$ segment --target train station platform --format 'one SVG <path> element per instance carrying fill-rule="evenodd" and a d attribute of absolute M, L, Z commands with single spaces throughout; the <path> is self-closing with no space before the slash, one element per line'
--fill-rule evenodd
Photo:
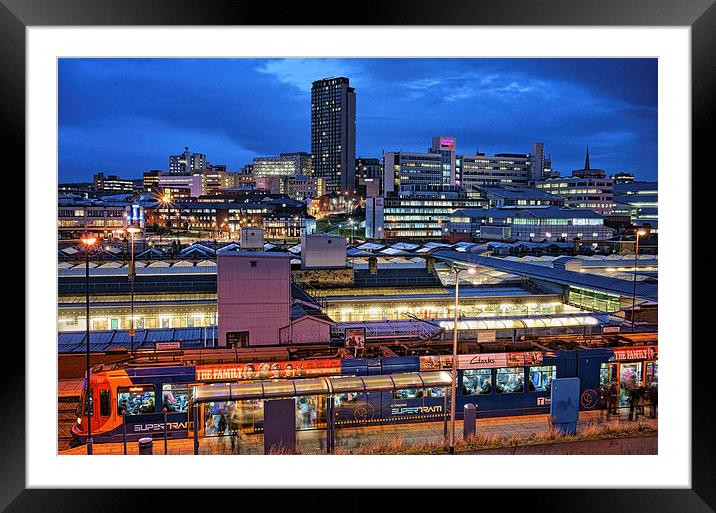
<path fill-rule="evenodd" d="M 390 443 L 399 438 L 407 445 L 440 442 L 444 435 L 444 422 L 420 422 L 422 423 L 384 425 L 365 427 L 337 428 L 335 446 L 338 451 L 342 452 L 366 446 Z M 548 415 L 519 416 L 477 419 L 477 432 L 506 438 L 517 437 L 526 439 L 533 435 L 545 432 L 548 428 Z M 200 438 L 200 455 L 226 454 L 249 455 L 263 454 L 263 436 L 259 434 L 245 435 L 237 441 L 236 446 L 232 452 L 230 436 Z M 297 431 L 297 451 L 301 454 L 325 454 L 326 430 Z M 176 440 L 168 440 L 168 455 L 193 455 L 193 438 Z M 607 422 L 603 412 L 580 412 L 578 431 L 595 424 L 603 424 Z M 94 455 L 123 455 L 123 444 L 120 443 L 94 444 Z M 154 439 L 154 455 L 164 455 L 164 442 L 162 438 Z M 86 446 L 80 446 L 58 453 L 61 455 L 86 454 Z M 138 442 L 127 442 L 127 454 L 138 454 Z M 658 420 L 640 416 L 639 421 L 656 429 Z M 463 422 L 459 420 L 456 424 L 456 439 L 462 439 Z M 627 422 L 628 409 L 622 409 L 619 420 Z"/>

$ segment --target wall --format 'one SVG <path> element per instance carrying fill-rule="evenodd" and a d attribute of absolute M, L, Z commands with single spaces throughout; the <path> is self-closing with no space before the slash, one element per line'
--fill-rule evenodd
<path fill-rule="evenodd" d="M 307 284 L 313 287 L 320 288 L 328 288 L 350 286 L 354 286 L 354 274 L 352 268 L 340 268 L 336 269 L 308 269 L 294 270 L 292 273 L 294 282 L 301 284 Z"/>
<path fill-rule="evenodd" d="M 301 240 L 301 265 L 302 269 L 311 268 L 346 267 L 346 241 L 345 237 L 324 235 L 314 235 L 312 236 L 304 236 Z"/>
<path fill-rule="evenodd" d="M 310 317 L 305 317 L 294 322 L 291 328 L 291 343 L 295 344 L 308 343 L 329 343 L 331 339 L 330 334 L 330 324 L 318 320 Z"/>
<path fill-rule="evenodd" d="M 226 333 L 230 331 L 249 331 L 249 347 L 260 345 L 275 345 L 279 343 L 279 331 L 290 323 L 291 290 L 290 285 L 290 256 L 282 254 L 236 252 L 217 255 L 217 299 L 219 319 L 219 346 L 226 346 Z"/>

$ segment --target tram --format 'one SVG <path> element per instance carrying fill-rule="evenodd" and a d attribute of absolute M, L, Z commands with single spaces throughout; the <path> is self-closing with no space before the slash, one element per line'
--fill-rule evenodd
<path fill-rule="evenodd" d="M 193 437 L 195 427 L 201 436 L 217 436 L 228 430 L 229 421 L 237 423 L 241 432 L 248 434 L 263 432 L 263 400 L 201 403 L 198 409 L 198 424 L 194 420 L 195 409 L 190 405 L 193 386 L 326 376 L 364 376 L 452 369 L 452 356 L 441 355 L 299 360 L 271 362 L 136 366 L 127 363 L 102 365 L 91 371 L 91 399 L 86 402 L 84 382 L 76 423 L 71 430 L 74 445 L 84 443 L 87 437 L 87 419 L 89 414 L 93 443 L 131 441 L 148 436 L 164 437 L 165 429 L 169 438 Z M 464 404 L 476 404 L 478 417 L 487 417 L 549 413 L 551 382 L 556 378 L 580 377 L 580 410 L 593 410 L 606 408 L 599 391 L 606 384 L 615 380 L 621 388 L 620 406 L 628 406 L 627 381 L 638 380 L 650 385 L 658 380 L 658 349 L 656 345 L 624 348 L 602 348 L 471 354 L 458 356 L 456 417 L 461 419 Z M 449 389 L 437 388 L 333 395 L 336 426 L 345 426 L 443 420 L 449 413 Z M 305 396 L 296 398 L 296 427 L 300 430 L 325 428 L 326 396 Z"/>

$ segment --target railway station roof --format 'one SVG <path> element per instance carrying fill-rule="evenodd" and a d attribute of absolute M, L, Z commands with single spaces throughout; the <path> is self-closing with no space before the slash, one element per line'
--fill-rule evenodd
<path fill-rule="evenodd" d="M 632 281 L 588 273 L 538 265 L 526 262 L 520 262 L 504 259 L 459 252 L 452 250 L 439 250 L 433 255 L 439 259 L 490 268 L 534 279 L 546 281 L 566 286 L 578 287 L 623 296 L 630 297 L 634 294 L 637 299 L 658 303 L 658 284 L 639 282 L 635 295 Z"/>
<path fill-rule="evenodd" d="M 491 318 L 462 320 L 458 321 L 458 330 L 484 330 L 517 329 L 548 328 L 557 327 L 594 326 L 608 323 L 608 319 L 600 320 L 597 316 L 591 315 L 566 315 L 564 316 L 548 316 L 532 317 L 510 318 Z M 454 330 L 454 321 L 440 321 L 439 326 L 447 331 Z"/>
<path fill-rule="evenodd" d="M 451 385 L 451 376 L 449 372 L 443 371 L 408 373 L 392 375 L 381 375 L 361 377 L 347 376 L 343 377 L 296 379 L 277 382 L 235 383 L 220 385 L 201 385 L 192 388 L 192 402 L 196 403 L 281 398 L 290 398 L 300 396 L 333 394 L 337 393 L 390 391 L 417 388 L 443 387 Z"/>

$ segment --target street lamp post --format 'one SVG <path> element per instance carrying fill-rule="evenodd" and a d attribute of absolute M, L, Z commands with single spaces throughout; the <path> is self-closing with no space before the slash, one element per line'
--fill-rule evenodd
<path fill-rule="evenodd" d="M 134 248 L 134 234 L 141 232 L 141 229 L 134 225 L 127 227 L 127 231 L 130 235 L 131 243 L 131 255 L 129 271 L 128 275 L 130 283 L 130 328 L 129 332 L 130 336 L 130 353 L 133 357 L 134 345 L 135 328 L 134 319 L 134 293 L 135 271 Z"/>
<path fill-rule="evenodd" d="M 98 240 L 92 233 L 88 232 L 83 236 L 81 240 L 85 247 L 86 279 L 85 283 L 86 293 L 86 375 L 85 404 L 83 405 L 87 419 L 87 454 L 91 456 L 93 445 L 91 427 L 92 393 L 91 387 L 90 354 L 90 294 L 89 290 L 90 280 L 89 253 L 91 248 Z"/>
<path fill-rule="evenodd" d="M 636 234 L 636 240 L 634 261 L 633 284 L 633 293 L 631 315 L 631 331 L 634 332 L 635 330 L 635 301 L 636 295 L 637 273 L 637 263 L 639 247 L 639 237 L 645 235 L 646 231 L 642 229 L 637 229 Z"/>
<path fill-rule="evenodd" d="M 451 386 L 450 430 L 449 445 L 449 453 L 454 455 L 455 440 L 456 394 L 457 370 L 458 331 L 459 309 L 459 276 L 461 272 L 466 271 L 470 274 L 474 274 L 476 270 L 473 266 L 466 269 L 460 269 L 453 267 L 452 269 L 455 274 L 455 291 L 454 314 L 453 341 L 451 375 L 452 375 Z"/>

